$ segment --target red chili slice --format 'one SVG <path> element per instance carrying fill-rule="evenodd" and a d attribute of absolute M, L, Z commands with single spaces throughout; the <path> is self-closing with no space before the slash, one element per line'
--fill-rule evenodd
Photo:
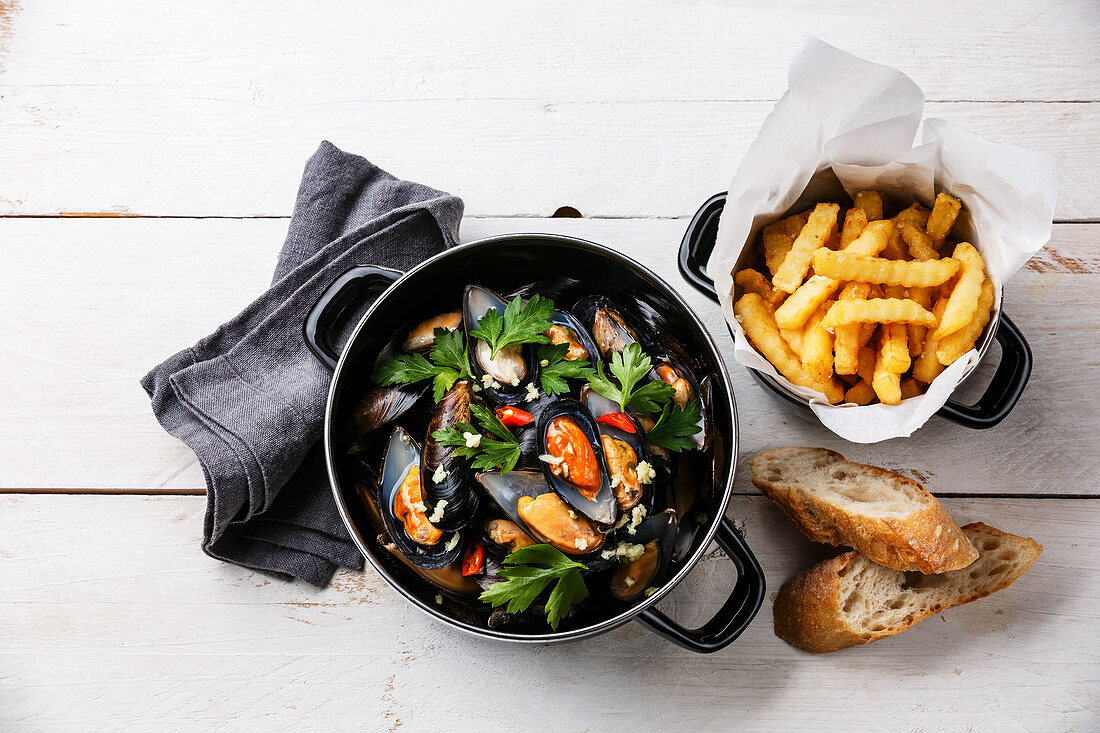
<path fill-rule="evenodd" d="M 597 422 L 613 426 L 632 434 L 636 432 L 633 422 L 626 414 L 617 412 L 615 413 L 608 413 L 597 419 Z"/>
<path fill-rule="evenodd" d="M 468 576 L 475 575 L 481 572 L 483 566 L 485 553 L 484 548 L 480 542 L 475 541 L 470 544 L 465 553 L 462 564 L 462 576 Z"/>
<path fill-rule="evenodd" d="M 533 415 L 528 412 L 516 407 L 510 406 L 504 406 L 496 409 L 495 413 L 498 419 L 507 427 L 517 427 L 529 424 L 534 421 Z"/>

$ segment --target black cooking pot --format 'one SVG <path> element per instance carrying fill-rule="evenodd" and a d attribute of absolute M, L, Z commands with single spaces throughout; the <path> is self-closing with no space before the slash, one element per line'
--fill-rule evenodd
<path fill-rule="evenodd" d="M 304 325 L 306 342 L 314 352 L 334 370 L 326 411 L 324 438 L 328 471 L 336 502 L 352 538 L 372 566 L 408 600 L 438 620 L 478 636 L 510 641 L 543 643 L 578 639 L 605 632 L 633 619 L 681 646 L 699 652 L 713 652 L 731 643 L 746 627 L 762 604 L 765 586 L 762 570 L 743 539 L 724 515 L 733 487 L 738 437 L 733 392 L 719 350 L 693 311 L 671 287 L 638 263 L 606 247 L 578 239 L 548 234 L 521 234 L 489 238 L 450 249 L 404 273 L 372 266 L 355 267 L 336 280 L 315 306 Z M 346 437 L 341 434 L 351 411 L 367 391 L 374 361 L 386 342 L 426 318 L 456 307 L 467 284 L 474 283 L 506 293 L 533 281 L 570 279 L 573 296 L 595 293 L 641 301 L 663 319 L 663 324 L 696 359 L 703 372 L 714 375 L 714 429 L 728 447 L 715 480 L 716 492 L 710 517 L 678 571 L 656 593 L 625 610 L 612 609 L 586 614 L 583 625 L 557 632 L 523 633 L 489 628 L 460 609 L 435 603 L 436 589 L 403 568 L 385 549 L 380 548 L 365 505 L 358 492 L 355 469 L 345 454 Z M 659 601 L 677 585 L 698 562 L 713 538 L 735 564 L 739 577 L 729 597 L 712 619 L 697 629 L 683 628 L 656 608 Z M 378 297 L 360 319 L 339 356 L 332 343 L 350 309 L 372 297 Z"/>
<path fill-rule="evenodd" d="M 982 396 L 973 405 L 965 405 L 950 399 L 935 413 L 966 427 L 976 429 L 991 428 L 1003 420 L 1016 405 L 1026 386 L 1032 369 L 1032 355 L 1029 345 L 1016 325 L 1001 311 L 996 311 L 978 344 L 979 358 L 963 376 L 971 375 L 995 339 L 1001 345 L 1001 359 L 994 375 Z M 679 270 L 686 281 L 716 303 L 720 303 L 713 281 L 705 271 L 716 242 L 719 221 L 726 199 L 726 193 L 720 193 L 707 200 L 692 219 L 684 236 L 678 258 Z M 808 410 L 808 403 L 766 374 L 750 368 L 751 375 L 763 386 L 789 402 Z M 748 262 L 738 263 L 738 269 Z"/>

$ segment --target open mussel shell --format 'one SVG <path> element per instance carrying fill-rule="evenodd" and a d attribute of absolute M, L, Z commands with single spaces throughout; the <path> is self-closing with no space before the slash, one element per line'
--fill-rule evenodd
<path fill-rule="evenodd" d="M 482 396 L 499 403 L 516 402 L 526 393 L 525 384 L 537 382 L 537 363 L 532 345 L 514 345 L 506 346 L 493 356 L 487 343 L 483 339 L 469 338 L 471 366 L 475 375 L 484 381 L 480 386 Z M 503 314 L 508 303 L 490 290 L 474 285 L 468 285 L 464 293 L 463 304 L 463 323 L 467 334 L 478 328 L 479 320 L 490 310 L 496 310 Z M 496 381 L 484 385 L 486 375 Z"/>
<path fill-rule="evenodd" d="M 435 342 L 435 329 L 440 328 L 450 331 L 456 330 L 462 326 L 463 320 L 463 315 L 461 311 L 452 311 L 450 312 L 442 313 L 427 319 L 414 326 L 406 335 L 401 345 L 402 349 L 407 352 L 417 352 L 430 350 Z"/>
<path fill-rule="evenodd" d="M 395 502 L 402 485 L 412 470 L 420 471 L 420 448 L 403 428 L 397 427 L 391 436 L 384 456 L 379 491 L 378 507 L 382 517 L 384 527 L 393 544 L 412 564 L 425 569 L 438 569 L 451 564 L 462 556 L 464 545 L 460 533 L 444 532 L 437 542 L 427 545 L 416 542 L 407 533 L 404 522 L 396 515 Z M 430 514 L 431 508 L 425 507 L 425 513 Z"/>
<path fill-rule="evenodd" d="M 514 551 L 535 544 L 539 541 L 532 537 L 521 524 L 506 517 L 494 516 L 488 516 L 481 524 L 481 539 L 488 553 L 502 558 Z"/>
<path fill-rule="evenodd" d="M 476 513 L 480 500 L 472 482 L 472 472 L 469 465 L 469 460 L 455 454 L 455 447 L 442 445 L 434 437 L 435 432 L 463 423 L 471 423 L 471 383 L 459 379 L 435 406 L 429 425 L 421 457 L 421 472 L 425 503 L 431 510 L 438 506 L 440 501 L 445 501 L 435 526 L 444 531 L 453 531 L 462 529 Z"/>
<path fill-rule="evenodd" d="M 645 431 L 639 421 L 631 414 L 621 413 L 617 403 L 598 394 L 586 385 L 581 389 L 581 401 L 596 421 L 604 454 L 604 462 L 610 477 L 619 512 L 628 511 L 643 501 L 647 509 L 652 509 L 654 494 L 652 483 L 644 485 L 637 476 L 638 463 L 645 462 L 653 466 L 653 459 L 650 453 Z M 617 426 L 599 422 L 599 418 L 612 413 L 623 414 L 634 431 L 625 430 Z"/>
<path fill-rule="evenodd" d="M 596 296 L 584 297 L 576 303 L 572 311 L 582 325 L 587 328 L 604 359 L 609 359 L 612 353 L 622 351 L 628 344 L 641 342 L 642 338 L 640 328 L 624 312 L 620 306 L 604 296 Z"/>
<path fill-rule="evenodd" d="M 568 360 L 586 360 L 594 364 L 602 360 L 602 355 L 591 334 L 578 318 L 568 311 L 555 310 L 550 319 L 552 326 L 549 333 L 552 343 L 569 343 L 569 349 L 565 357 Z"/>
<path fill-rule="evenodd" d="M 388 532 L 382 532 L 377 537 L 377 544 L 387 551 L 405 568 L 441 591 L 458 598 L 468 599 L 479 595 L 482 589 L 477 576 L 463 576 L 461 568 L 462 563 L 460 558 L 449 564 L 438 568 L 427 568 L 416 565 L 399 547 Z"/>
<path fill-rule="evenodd" d="M 428 385 L 424 383 L 405 383 L 386 386 L 376 386 L 369 390 L 349 416 L 347 428 L 347 433 L 353 437 L 348 449 L 348 454 L 357 455 L 368 452 L 373 442 L 380 442 L 385 439 L 375 432 L 408 414 L 428 394 Z"/>
<path fill-rule="evenodd" d="M 711 438 L 710 411 L 708 402 L 712 397 L 712 389 L 704 390 L 690 368 L 677 357 L 668 352 L 659 352 L 651 356 L 653 367 L 651 376 L 673 387 L 675 391 L 673 403 L 683 408 L 691 399 L 698 399 L 700 404 L 700 417 L 698 423 L 699 431 L 690 437 L 697 450 L 708 450 Z"/>
<path fill-rule="evenodd" d="M 538 418 L 537 437 L 542 471 L 546 481 L 563 500 L 586 517 L 602 525 L 614 524 L 617 514 L 616 500 L 605 464 L 597 423 L 580 402 L 570 399 L 560 399 L 546 407 Z M 567 427 L 575 441 L 567 443 L 567 455 L 558 457 L 548 444 L 551 431 L 558 431 Z M 584 462 L 587 456 L 592 462 Z M 570 424 L 578 429 L 573 430 Z"/>
<path fill-rule="evenodd" d="M 541 472 L 515 470 L 505 474 L 498 472 L 486 472 L 477 474 L 477 480 L 498 505 L 507 517 L 537 542 L 548 544 L 582 562 L 587 555 L 598 560 L 598 550 L 604 545 L 605 535 L 593 522 L 572 510 L 547 483 Z"/>
<path fill-rule="evenodd" d="M 622 557 L 611 578 L 609 588 L 612 597 L 620 601 L 628 602 L 636 600 L 644 596 L 648 588 L 658 586 L 666 577 L 674 550 L 678 526 L 677 514 L 672 510 L 666 510 L 646 519 L 636 530 L 634 535 L 624 537 L 626 542 L 643 548 L 640 555 L 634 558 Z"/>

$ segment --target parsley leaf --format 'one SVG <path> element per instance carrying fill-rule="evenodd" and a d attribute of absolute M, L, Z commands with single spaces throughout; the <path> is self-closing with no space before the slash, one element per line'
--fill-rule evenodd
<path fill-rule="evenodd" d="M 454 454 L 468 458 L 474 458 L 480 451 L 480 447 L 472 447 L 467 445 L 464 433 L 477 434 L 477 429 L 470 423 L 461 423 L 434 431 L 431 436 L 442 445 L 456 448 Z"/>
<path fill-rule="evenodd" d="M 568 613 L 571 606 L 578 603 L 589 595 L 581 572 L 583 565 L 571 560 L 562 552 L 546 544 L 540 544 L 521 548 L 509 554 L 503 561 L 505 566 L 497 574 L 505 580 L 496 582 L 480 594 L 480 599 L 495 607 L 507 604 L 507 612 L 518 613 L 527 609 L 551 582 L 556 583 L 545 605 L 547 620 L 551 628 L 556 631 L 560 622 Z"/>
<path fill-rule="evenodd" d="M 643 352 L 639 343 L 628 344 L 622 351 L 613 354 L 609 368 L 612 375 L 618 380 L 618 385 L 604 374 L 602 363 L 597 365 L 597 373 L 589 378 L 589 385 L 596 393 L 619 404 L 621 410 L 625 412 L 628 406 L 647 413 L 654 413 L 658 411 L 660 403 L 667 403 L 676 392 L 672 387 L 658 380 L 646 382 L 635 390 L 635 386 L 653 369 L 650 357 Z"/>
<path fill-rule="evenodd" d="M 469 363 L 468 348 L 462 333 L 437 327 L 434 331 L 434 343 L 430 351 L 430 361 L 419 353 L 403 354 L 392 358 L 380 365 L 373 376 L 374 381 L 384 386 L 400 383 L 416 382 L 431 379 L 433 383 L 433 397 L 437 403 L 458 379 L 474 379 Z"/>
<path fill-rule="evenodd" d="M 473 459 L 472 466 L 475 470 L 484 471 L 499 469 L 503 474 L 513 470 L 521 455 L 521 449 L 516 438 L 492 411 L 473 402 L 470 407 L 480 426 L 480 430 L 469 423 L 459 423 L 454 426 L 434 431 L 431 436 L 442 445 L 454 447 L 457 455 Z M 477 446 L 468 446 L 465 433 L 477 434 L 480 439 Z M 488 436 L 484 433 L 495 435 L 499 440 Z"/>
<path fill-rule="evenodd" d="M 701 407 L 698 399 L 693 399 L 683 408 L 670 403 L 665 405 L 656 421 L 655 425 L 649 430 L 646 437 L 650 445 L 660 446 L 673 451 L 679 451 L 691 449 L 695 446 L 689 438 L 702 430 L 698 424 L 701 412 Z"/>
<path fill-rule="evenodd" d="M 540 345 L 538 357 L 541 362 L 547 362 L 546 366 L 540 367 L 539 374 L 540 382 L 544 392 L 551 396 L 568 392 L 570 388 L 565 378 L 588 379 L 595 376 L 596 372 L 587 360 L 564 360 L 569 348 L 568 343 Z"/>
<path fill-rule="evenodd" d="M 386 387 L 397 383 L 415 382 L 432 378 L 437 374 L 438 369 L 420 354 L 413 353 L 400 355 L 390 359 L 380 365 L 373 376 L 374 381 Z"/>
<path fill-rule="evenodd" d="M 534 294 L 526 303 L 518 296 L 508 303 L 503 314 L 495 309 L 488 310 L 478 322 L 478 328 L 470 330 L 470 337 L 484 339 L 491 349 L 491 355 L 494 359 L 501 349 L 510 345 L 532 343 L 549 344 L 549 339 L 544 333 L 552 326 L 549 320 L 554 310 L 553 301 Z"/>
<path fill-rule="evenodd" d="M 434 333 L 434 343 L 430 351 L 430 360 L 439 367 L 448 367 L 457 373 L 461 378 L 474 379 L 470 367 L 468 348 L 463 334 L 457 330 L 452 331 L 442 328 L 435 328 Z"/>

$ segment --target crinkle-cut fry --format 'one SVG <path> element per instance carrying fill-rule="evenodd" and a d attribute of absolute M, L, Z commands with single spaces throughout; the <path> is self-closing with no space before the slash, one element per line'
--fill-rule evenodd
<path fill-rule="evenodd" d="M 951 258 L 959 263 L 959 273 L 955 285 L 950 294 L 945 312 L 933 336 L 939 340 L 963 327 L 973 319 L 985 276 L 985 268 L 984 261 L 976 249 L 970 243 L 962 242 L 957 245 Z"/>
<path fill-rule="evenodd" d="M 734 282 L 746 292 L 753 292 L 759 294 L 773 310 L 781 304 L 786 298 L 787 294 L 773 289 L 769 280 L 757 270 L 749 268 L 737 272 L 734 277 Z"/>
<path fill-rule="evenodd" d="M 828 300 L 815 312 L 807 322 L 803 334 L 802 365 L 813 380 L 820 382 L 825 382 L 833 376 L 833 335 L 821 323 L 829 305 Z"/>
<path fill-rule="evenodd" d="M 908 326 L 910 356 L 916 358 L 922 351 L 926 328 L 915 325 Z M 908 297 L 927 309 L 931 309 L 932 288 L 924 288 L 917 287 L 908 289 Z"/>
<path fill-rule="evenodd" d="M 874 190 L 864 190 L 856 193 L 854 202 L 856 208 L 862 210 L 866 215 L 868 221 L 881 220 L 883 217 L 883 207 L 880 194 Z"/>
<path fill-rule="evenodd" d="M 961 210 L 961 202 L 956 198 L 945 193 L 939 193 L 936 197 L 932 211 L 926 223 L 926 230 L 931 236 L 936 246 L 942 244 L 945 240 Z"/>
<path fill-rule="evenodd" d="M 964 327 L 939 340 L 936 349 L 936 357 L 940 363 L 946 366 L 951 364 L 973 348 L 977 340 L 990 320 L 992 307 L 994 302 L 994 288 L 992 283 L 988 278 L 983 281 L 976 312 L 972 320 Z"/>
<path fill-rule="evenodd" d="M 934 315 L 913 301 L 908 299 L 887 298 L 862 301 L 838 301 L 832 305 L 824 321 L 826 328 L 834 328 L 839 325 L 854 323 L 912 323 L 929 327 L 935 327 L 936 323 Z"/>
<path fill-rule="evenodd" d="M 888 368 L 885 359 L 885 349 L 880 347 L 875 364 L 873 376 L 871 383 L 874 390 L 880 401 L 884 404 L 898 404 L 901 400 L 900 373 L 892 371 Z"/>
<path fill-rule="evenodd" d="M 845 393 L 845 402 L 852 403 L 862 406 L 870 404 L 877 398 L 873 388 L 869 382 L 863 379 L 861 379 Z"/>
<path fill-rule="evenodd" d="M 792 215 L 766 226 L 763 230 L 763 241 L 766 264 L 773 277 L 782 264 L 798 235 L 807 222 L 808 216 L 803 213 Z"/>
<path fill-rule="evenodd" d="M 862 233 L 869 221 L 867 214 L 863 209 L 857 208 L 852 208 L 847 211 L 844 219 L 844 223 L 841 232 L 841 249 L 844 249 L 858 238 Z"/>
<path fill-rule="evenodd" d="M 896 226 L 908 250 L 909 255 L 914 259 L 920 261 L 939 259 L 939 254 L 933 243 L 930 235 L 917 225 L 908 221 L 899 221 Z"/>
<path fill-rule="evenodd" d="M 834 372 L 839 375 L 851 375 L 857 373 L 858 363 L 858 355 L 861 345 L 860 340 L 860 331 L 864 324 L 850 324 L 834 328 Z M 839 300 L 864 300 L 868 297 L 871 286 L 865 283 L 852 282 L 846 284 L 839 295 Z"/>
<path fill-rule="evenodd" d="M 910 287 L 928 287 L 941 284 L 955 274 L 961 265 L 953 258 L 920 262 L 887 259 L 848 252 L 837 252 L 821 249 L 813 254 L 812 260 L 815 273 L 836 279 Z"/>
<path fill-rule="evenodd" d="M 757 350 L 787 379 L 791 382 L 823 393 L 830 403 L 837 404 L 843 397 L 843 390 L 835 380 L 831 379 L 825 382 L 817 382 L 804 370 L 798 358 L 781 336 L 770 311 L 760 296 L 754 293 L 746 293 L 735 303 L 734 310 L 747 336 Z"/>
<path fill-rule="evenodd" d="M 938 343 L 931 332 L 927 332 L 925 338 L 921 353 L 914 363 L 912 371 L 913 377 L 926 385 L 931 383 L 943 370 L 943 366 L 939 361 L 936 354 Z M 947 298 L 941 298 L 936 302 L 933 313 L 937 320 L 941 318 L 947 303 Z"/>
<path fill-rule="evenodd" d="M 802 229 L 772 280 L 772 286 L 792 294 L 799 286 L 806 275 L 814 252 L 825 245 L 827 239 L 836 227 L 839 205 L 830 203 L 817 204 L 806 224 Z"/>
<path fill-rule="evenodd" d="M 864 322 L 859 324 L 860 325 L 859 338 L 859 345 L 861 349 L 868 344 L 874 336 L 876 331 L 879 327 L 879 323 L 869 322 Z"/>
<path fill-rule="evenodd" d="M 873 379 L 874 369 L 877 358 L 877 353 L 871 346 L 862 346 L 859 351 L 857 373 L 860 379 L 870 383 Z"/>
<path fill-rule="evenodd" d="M 907 339 L 907 331 L 906 324 L 898 323 L 888 323 L 883 325 L 880 349 L 880 355 L 884 368 L 892 372 L 900 374 L 908 371 L 911 363 Z"/>
<path fill-rule="evenodd" d="M 910 377 L 902 380 L 900 386 L 902 399 L 907 399 L 918 396 L 922 394 L 922 389 L 916 380 Z"/>
<path fill-rule="evenodd" d="M 919 203 L 914 203 L 893 217 L 893 221 L 897 224 L 903 222 L 908 222 L 923 228 L 926 224 L 930 215 L 930 210 Z"/>

